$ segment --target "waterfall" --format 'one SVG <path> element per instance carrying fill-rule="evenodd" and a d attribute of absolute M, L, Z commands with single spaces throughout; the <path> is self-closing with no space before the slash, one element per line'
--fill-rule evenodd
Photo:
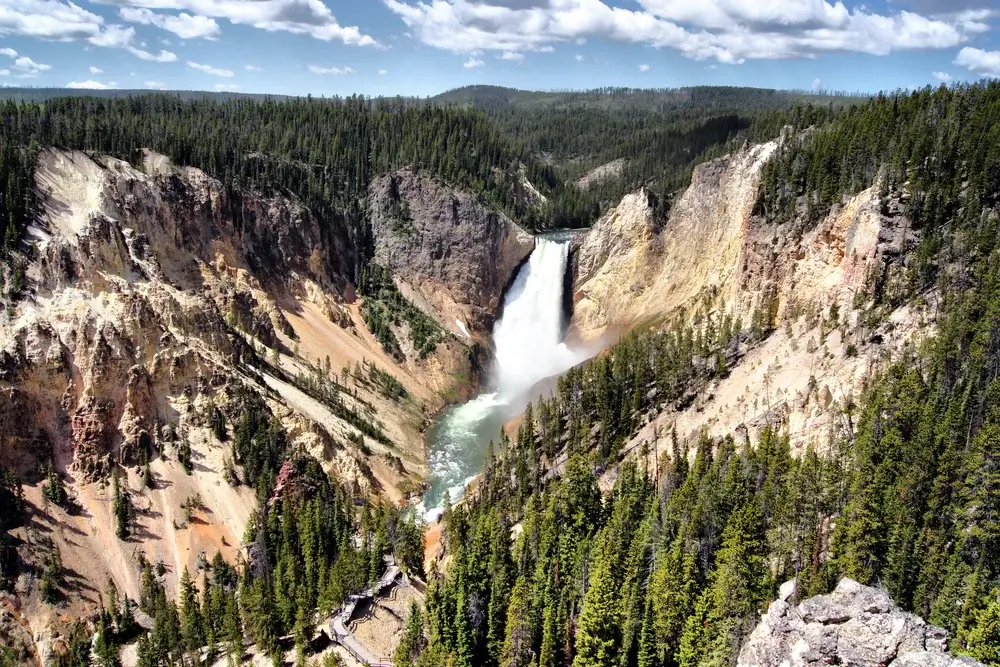
<path fill-rule="evenodd" d="M 506 297 L 502 317 L 495 325 L 493 335 L 495 350 L 494 384 L 500 395 L 514 400 L 539 381 L 567 370 L 574 362 L 574 356 L 562 342 L 563 326 L 563 287 L 569 252 L 569 244 L 540 238 L 526 266 L 522 268 Z"/>
<path fill-rule="evenodd" d="M 445 411 L 429 435 L 430 488 L 423 500 L 427 518 L 432 519 L 438 514 L 445 490 L 454 502 L 470 481 L 480 472 L 488 442 L 498 440 L 503 424 L 520 412 L 531 398 L 527 394 L 540 381 L 564 372 L 587 356 L 571 350 L 563 343 L 563 289 L 570 244 L 563 239 L 539 238 L 527 263 L 523 265 L 506 295 L 501 319 L 495 323 L 493 334 L 495 357 L 487 391 L 471 401 Z"/>

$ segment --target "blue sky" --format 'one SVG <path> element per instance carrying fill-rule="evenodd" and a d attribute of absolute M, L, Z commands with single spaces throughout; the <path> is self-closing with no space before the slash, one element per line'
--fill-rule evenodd
<path fill-rule="evenodd" d="M 749 85 L 779 88 L 873 91 L 1000 76 L 1000 7 L 997 0 L 874 0 L 865 4 L 822 0 L 100 0 L 0 0 L 0 85 L 220 90 L 323 95 L 430 95 L 461 85 L 485 83 L 532 89 L 578 89 L 605 86 L 668 87 L 691 85 Z"/>

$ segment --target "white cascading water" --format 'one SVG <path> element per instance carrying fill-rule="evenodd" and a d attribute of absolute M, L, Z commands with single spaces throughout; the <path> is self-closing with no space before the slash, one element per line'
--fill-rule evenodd
<path fill-rule="evenodd" d="M 569 252 L 569 243 L 559 240 L 539 238 L 529 260 L 521 269 L 506 296 L 502 317 L 494 326 L 495 361 L 490 383 L 491 391 L 445 412 L 429 436 L 430 488 L 424 498 L 425 516 L 435 519 L 447 490 L 452 501 L 456 501 L 468 483 L 480 472 L 488 442 L 498 440 L 503 424 L 522 410 L 529 399 L 528 393 L 540 381 L 564 372 L 587 356 L 571 350 L 563 343 L 563 287 Z"/>

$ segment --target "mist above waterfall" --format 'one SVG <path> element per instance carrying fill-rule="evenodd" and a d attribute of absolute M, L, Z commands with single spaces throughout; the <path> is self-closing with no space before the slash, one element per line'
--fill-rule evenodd
<path fill-rule="evenodd" d="M 494 326 L 493 337 L 495 351 L 493 367 L 486 392 L 471 401 L 447 410 L 437 422 L 429 435 L 430 449 L 431 487 L 424 499 L 424 506 L 432 508 L 427 514 L 430 519 L 435 515 L 447 490 L 453 502 L 480 471 L 489 441 L 498 441 L 504 423 L 521 412 L 531 397 L 527 395 L 540 381 L 564 372 L 587 357 L 586 353 L 569 349 L 562 341 L 564 327 L 563 292 L 569 254 L 569 244 L 563 240 L 540 238 L 527 263 L 523 265 L 505 297 L 502 315 Z"/>

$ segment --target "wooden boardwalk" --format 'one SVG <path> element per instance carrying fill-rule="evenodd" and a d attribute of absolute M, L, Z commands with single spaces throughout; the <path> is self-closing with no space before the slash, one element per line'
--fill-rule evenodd
<path fill-rule="evenodd" d="M 392 657 L 377 656 L 352 634 L 348 626 L 358 605 L 362 601 L 376 598 L 387 588 L 392 586 L 401 573 L 399 568 L 391 557 L 386 558 L 387 570 L 376 584 L 365 589 L 359 595 L 350 595 L 340 613 L 335 615 L 331 620 L 330 625 L 334 640 L 345 648 L 361 663 L 370 667 L 392 667 Z"/>

